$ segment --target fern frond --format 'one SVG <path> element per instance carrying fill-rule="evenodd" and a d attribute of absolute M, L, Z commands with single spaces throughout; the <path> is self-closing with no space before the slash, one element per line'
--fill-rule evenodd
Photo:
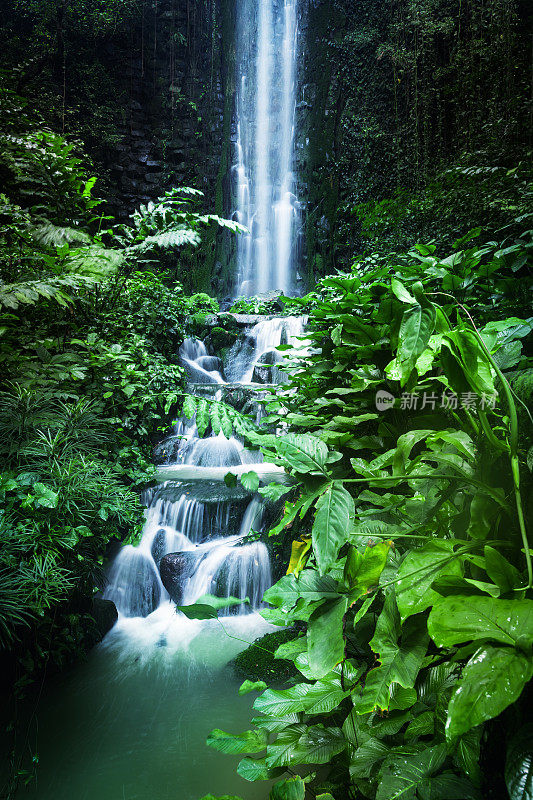
<path fill-rule="evenodd" d="M 61 305 L 66 307 L 72 299 L 66 290 L 78 291 L 82 288 L 86 288 L 94 282 L 91 278 L 79 275 L 69 277 L 44 279 L 8 284 L 0 283 L 0 305 L 15 310 L 21 305 L 33 305 L 42 299 L 53 299 Z"/>
<path fill-rule="evenodd" d="M 213 222 L 220 226 L 228 229 L 236 233 L 250 233 L 249 229 L 245 226 L 233 220 L 226 219 L 213 214 L 208 214 L 198 217 L 198 222 L 206 224 Z"/>
<path fill-rule="evenodd" d="M 30 229 L 32 237 L 38 244 L 46 248 L 52 248 L 59 247 L 65 244 L 90 244 L 91 238 L 86 232 L 75 228 L 58 226 L 48 221 Z"/>
<path fill-rule="evenodd" d="M 74 249 L 70 251 L 64 263 L 64 267 L 69 273 L 91 278 L 98 280 L 104 279 L 116 273 L 124 261 L 125 257 L 124 252 L 115 249 L 102 247 L 98 245 L 91 245 Z"/>
<path fill-rule="evenodd" d="M 132 246 L 130 249 L 138 252 L 142 252 L 154 248 L 168 249 L 188 245 L 195 247 L 200 244 L 200 237 L 197 232 L 189 228 L 178 228 L 164 231 L 156 234 L 147 236 L 141 243 Z"/>
<path fill-rule="evenodd" d="M 257 426 L 251 418 L 225 403 L 207 398 L 199 398 L 192 395 L 186 395 L 183 404 L 182 415 L 190 420 L 195 417 L 199 436 L 203 437 L 209 430 L 217 436 L 221 431 L 228 440 L 234 433 L 245 439 L 250 432 L 257 430 Z"/>

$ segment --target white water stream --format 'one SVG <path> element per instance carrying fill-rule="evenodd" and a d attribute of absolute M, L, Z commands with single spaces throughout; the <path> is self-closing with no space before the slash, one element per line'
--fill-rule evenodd
<path fill-rule="evenodd" d="M 238 274 L 237 294 L 247 296 L 279 289 L 287 294 L 295 289 L 295 269 L 300 207 L 296 194 L 293 170 L 294 124 L 296 95 L 297 23 L 297 0 L 242 0 L 239 6 L 239 18 L 237 26 L 237 134 L 236 161 L 233 167 L 236 219 L 247 227 L 251 234 L 239 237 L 237 259 Z"/>
<path fill-rule="evenodd" d="M 261 530 L 262 510 L 258 497 L 218 495 L 217 483 L 232 468 L 237 472 L 249 471 L 260 458 L 249 453 L 238 439 L 221 434 L 201 440 L 194 420 L 181 419 L 175 428 L 178 443 L 163 479 L 174 481 L 155 490 L 139 545 L 122 547 L 110 568 L 104 598 L 114 601 L 120 615 L 117 623 L 85 663 L 53 681 L 41 701 L 34 744 L 40 760 L 37 783 L 22 789 L 19 796 L 46 800 L 197 800 L 204 794 L 235 795 L 251 800 L 265 797 L 265 784 L 249 784 L 235 774 L 235 760 L 206 748 L 204 739 L 214 726 L 237 732 L 249 726 L 251 698 L 237 696 L 238 683 L 228 663 L 237 653 L 271 628 L 257 613 L 264 592 L 272 580 L 267 546 L 261 541 L 245 541 L 252 530 Z M 239 0 L 237 30 L 237 154 L 233 174 L 237 217 L 251 232 L 238 237 L 238 295 L 278 290 L 288 294 L 295 291 L 300 208 L 295 192 L 293 164 L 297 42 L 297 0 Z M 199 340 L 186 339 L 179 353 L 190 383 L 224 387 L 224 382 L 252 384 L 256 361 L 274 384 L 281 381 L 279 344 L 294 344 L 303 333 L 304 319 L 293 317 L 255 322 L 224 365 Z M 206 593 L 250 599 L 250 604 L 222 612 L 220 621 L 193 621 L 176 611 L 176 602 L 190 604 Z M 259 463 L 255 465 L 267 481 L 279 476 L 281 468 Z"/>

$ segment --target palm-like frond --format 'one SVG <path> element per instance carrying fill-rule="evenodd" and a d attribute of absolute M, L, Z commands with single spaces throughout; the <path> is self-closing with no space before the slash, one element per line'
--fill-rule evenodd
<path fill-rule="evenodd" d="M 142 252 L 154 248 L 169 249 L 175 247 L 182 247 L 187 244 L 194 247 L 199 245 L 200 241 L 200 236 L 196 231 L 190 228 L 184 227 L 161 231 L 163 232 L 146 236 L 143 241 L 132 246 L 130 250 Z"/>
<path fill-rule="evenodd" d="M 54 300 L 63 306 L 67 306 L 72 300 L 72 296 L 68 292 L 77 292 L 94 284 L 94 279 L 79 274 L 57 278 L 46 278 L 10 284 L 0 283 L 0 305 L 15 310 L 21 305 L 33 305 L 43 299 L 49 299 Z"/>
<path fill-rule="evenodd" d="M 81 276 L 85 278 L 90 278 L 94 280 L 101 280 L 107 278 L 116 273 L 124 261 L 125 257 L 124 251 L 110 248 L 106 248 L 96 244 L 70 250 L 63 263 L 63 269 L 75 276 Z"/>
<path fill-rule="evenodd" d="M 46 248 L 52 248 L 59 247 L 66 244 L 90 244 L 91 238 L 86 232 L 78 228 L 64 227 L 56 225 L 46 220 L 41 224 L 34 226 L 30 230 L 33 239 L 40 245 Z"/>

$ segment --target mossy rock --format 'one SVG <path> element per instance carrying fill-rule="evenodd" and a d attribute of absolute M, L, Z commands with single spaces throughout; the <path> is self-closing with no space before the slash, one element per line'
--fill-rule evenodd
<path fill-rule="evenodd" d="M 206 339 L 206 344 L 214 353 L 220 353 L 223 349 L 231 347 L 238 339 L 238 332 L 227 330 L 219 326 L 215 326 L 210 332 L 209 335 Z"/>
<path fill-rule="evenodd" d="M 231 663 L 238 677 L 255 681 L 262 680 L 268 683 L 285 681 L 299 674 L 292 661 L 274 658 L 274 653 L 280 645 L 296 638 L 300 632 L 295 628 L 283 628 L 278 631 L 267 634 L 260 638 L 256 639 L 252 645 L 238 655 Z"/>

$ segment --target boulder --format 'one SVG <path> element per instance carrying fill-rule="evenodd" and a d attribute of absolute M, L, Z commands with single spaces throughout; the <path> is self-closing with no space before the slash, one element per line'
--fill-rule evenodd
<path fill-rule="evenodd" d="M 96 627 L 101 638 L 107 634 L 115 624 L 118 619 L 118 612 L 116 606 L 111 600 L 99 598 L 94 598 L 92 602 L 92 609 L 91 614 L 96 623 Z"/>
<path fill-rule="evenodd" d="M 261 355 L 255 366 L 252 378 L 252 382 L 262 384 L 273 384 L 279 382 L 279 371 L 277 365 L 280 361 L 278 353 L 274 350 L 270 350 Z"/>
<path fill-rule="evenodd" d="M 191 574 L 191 559 L 197 560 L 197 556 L 194 552 L 184 551 L 186 552 L 171 553 L 164 556 L 161 560 L 159 567 L 160 574 L 163 585 L 173 601 L 179 604 L 181 603 L 184 583 L 186 578 Z"/>

